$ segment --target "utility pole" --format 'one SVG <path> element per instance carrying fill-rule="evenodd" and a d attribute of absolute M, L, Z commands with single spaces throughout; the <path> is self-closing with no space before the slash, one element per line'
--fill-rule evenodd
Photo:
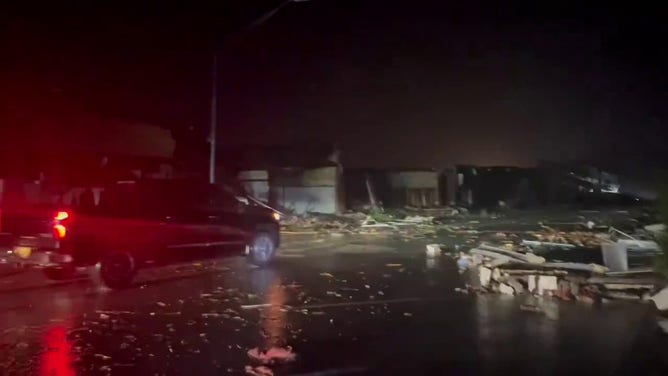
<path fill-rule="evenodd" d="M 213 54 L 212 75 L 211 77 L 212 81 L 210 120 L 209 146 L 210 148 L 209 171 L 209 183 L 215 183 L 216 165 L 216 140 L 217 118 L 217 109 L 218 63 L 218 49 L 215 49 Z M 244 32 L 253 29 L 266 21 L 277 13 L 280 9 L 289 4 L 295 2 L 305 2 L 310 0 L 285 0 L 276 7 L 265 13 L 251 23 L 240 32 Z"/>
<path fill-rule="evenodd" d="M 212 91 L 211 98 L 210 121 L 210 132 L 209 137 L 210 149 L 209 172 L 209 183 L 215 183 L 216 177 L 216 165 L 215 161 L 216 159 L 216 141 L 217 119 L 217 78 L 218 72 L 217 51 L 214 51 L 212 69 Z"/>

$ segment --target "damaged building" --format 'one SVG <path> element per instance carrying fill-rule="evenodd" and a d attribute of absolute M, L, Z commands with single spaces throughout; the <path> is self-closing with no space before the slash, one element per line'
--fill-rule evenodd
<path fill-rule="evenodd" d="M 456 167 L 456 200 L 459 205 L 470 207 L 495 207 L 501 205 L 508 205 L 514 207 L 526 207 L 538 205 L 545 201 L 541 194 L 544 190 L 543 181 L 539 171 L 533 168 L 525 168 L 501 166 L 490 166 L 486 167 L 461 165 Z"/>
<path fill-rule="evenodd" d="M 223 150 L 224 166 L 219 177 L 224 180 L 237 179 L 245 191 L 252 196 L 274 207 L 301 214 L 309 212 L 331 214 L 340 213 L 345 211 L 342 167 L 339 161 L 339 152 L 332 146 L 312 147 L 262 146 L 252 146 Z"/>
<path fill-rule="evenodd" d="M 519 208 L 566 204 L 593 205 L 609 204 L 616 205 L 632 204 L 652 199 L 657 196 L 642 188 L 632 180 L 591 165 L 583 163 L 564 163 L 542 162 L 537 166 L 528 168 L 501 166 L 469 166 L 461 165 L 456 167 L 456 202 L 462 206 L 478 208 L 490 208 L 504 206 Z"/>
<path fill-rule="evenodd" d="M 388 179 L 390 187 L 391 197 L 390 203 L 394 206 L 431 207 L 440 206 L 441 202 L 439 186 L 439 172 L 433 170 L 421 169 L 407 170 L 398 170 L 388 171 Z"/>
<path fill-rule="evenodd" d="M 370 203 L 369 189 L 379 204 L 385 207 L 391 207 L 395 208 L 408 206 L 421 208 L 441 206 L 443 201 L 442 173 L 433 169 L 380 169 L 354 168 L 345 170 L 346 203 L 350 208 L 359 207 Z"/>

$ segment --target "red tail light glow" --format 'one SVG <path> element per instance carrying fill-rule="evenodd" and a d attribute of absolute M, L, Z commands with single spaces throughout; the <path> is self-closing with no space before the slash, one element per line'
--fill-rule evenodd
<path fill-rule="evenodd" d="M 67 230 L 65 226 L 61 224 L 54 224 L 53 229 L 54 237 L 58 240 L 62 240 L 67 234 Z"/>
<path fill-rule="evenodd" d="M 59 211 L 54 215 L 53 230 L 53 235 L 56 240 L 61 240 L 65 238 L 67 234 L 67 228 L 62 222 L 66 220 L 70 217 L 69 213 L 66 211 Z"/>
<path fill-rule="evenodd" d="M 66 220 L 68 217 L 69 219 L 69 213 L 66 211 L 58 211 L 55 216 L 54 219 L 54 220 L 59 221 Z"/>

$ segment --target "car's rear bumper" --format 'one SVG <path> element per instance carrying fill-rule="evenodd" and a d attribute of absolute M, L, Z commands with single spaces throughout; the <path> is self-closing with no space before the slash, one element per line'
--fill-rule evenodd
<path fill-rule="evenodd" d="M 70 255 L 60 253 L 60 246 L 59 242 L 49 236 L 17 236 L 10 241 L 5 247 L 3 258 L 8 262 L 42 266 L 54 266 L 69 265 L 74 261 Z"/>
<path fill-rule="evenodd" d="M 65 255 L 51 251 L 42 251 L 40 250 L 34 251 L 28 256 L 19 255 L 15 250 L 8 250 L 5 258 L 7 262 L 12 263 L 26 265 L 31 265 L 45 267 L 53 267 L 71 265 L 73 264 L 73 258 L 69 255 Z"/>

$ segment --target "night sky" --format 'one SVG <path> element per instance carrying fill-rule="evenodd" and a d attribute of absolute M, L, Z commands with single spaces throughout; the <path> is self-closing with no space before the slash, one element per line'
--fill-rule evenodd
<path fill-rule="evenodd" d="M 2 93 L 3 103 L 9 99 L 14 105 L 5 107 L 3 130 L 20 128 L 12 111 L 33 111 L 55 117 L 116 118 L 170 127 L 178 137 L 189 132 L 204 140 L 207 136 L 212 52 L 219 45 L 220 71 L 219 141 L 225 145 L 256 144 L 310 145 L 319 142 L 335 142 L 343 151 L 344 165 L 359 167 L 443 167 L 457 163 L 489 165 L 533 165 L 540 159 L 580 159 L 652 161 L 662 158 L 668 77 L 666 73 L 668 29 L 659 9 L 644 7 L 596 8 L 559 2 L 550 9 L 522 3 L 505 4 L 469 2 L 465 5 L 450 5 L 443 1 L 317 0 L 288 4 L 269 20 L 255 29 L 229 36 L 281 2 L 247 0 L 177 9 L 162 5 L 126 6 L 115 2 L 102 8 L 66 4 L 48 9 L 15 9 L 3 15 L 3 32 Z"/>

